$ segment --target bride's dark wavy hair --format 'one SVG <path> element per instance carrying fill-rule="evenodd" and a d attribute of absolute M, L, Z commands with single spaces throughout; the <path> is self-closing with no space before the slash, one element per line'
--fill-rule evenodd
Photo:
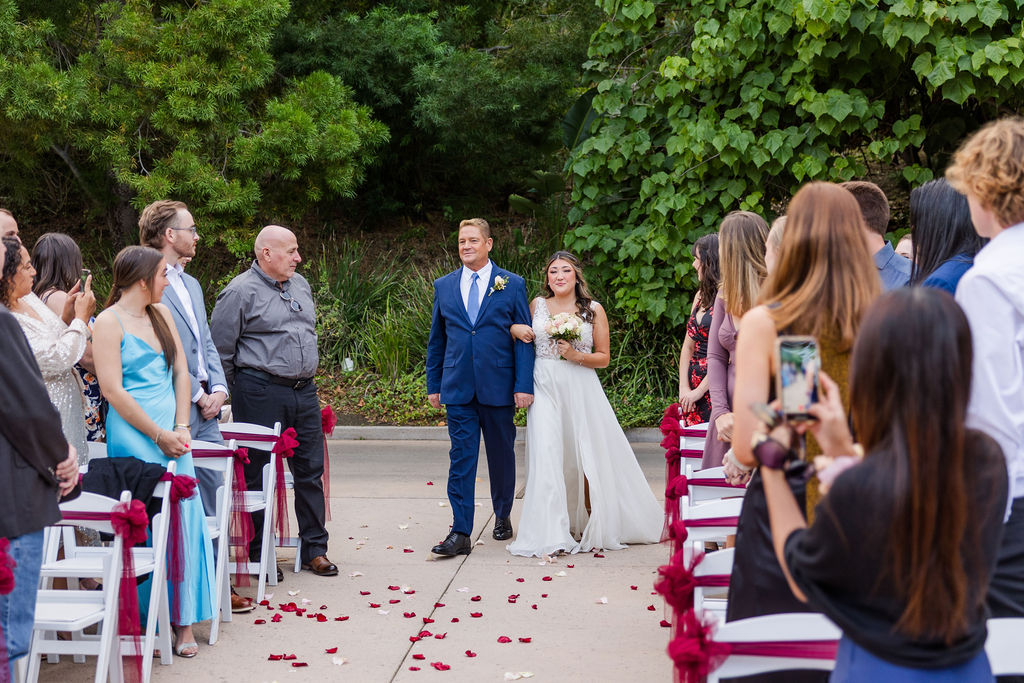
<path fill-rule="evenodd" d="M 555 295 L 548 282 L 548 270 L 553 262 L 557 260 L 563 260 L 570 264 L 575 273 L 576 281 L 575 287 L 576 303 L 579 316 L 586 322 L 593 322 L 593 312 L 591 305 L 593 298 L 587 286 L 582 270 L 582 265 L 578 258 L 568 251 L 561 250 L 555 252 L 548 260 L 543 272 L 544 273 L 542 291 L 548 299 Z"/>

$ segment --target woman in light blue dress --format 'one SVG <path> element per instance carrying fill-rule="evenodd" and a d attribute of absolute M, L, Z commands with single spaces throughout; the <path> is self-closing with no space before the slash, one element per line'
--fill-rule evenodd
<path fill-rule="evenodd" d="M 177 473 L 196 477 L 189 447 L 190 381 L 182 348 L 168 309 L 159 302 L 167 282 L 162 253 L 149 247 L 134 246 L 123 249 L 114 260 L 112 292 L 94 326 L 94 357 L 102 394 L 110 402 L 106 423 L 108 457 L 131 457 L 165 466 L 173 459 L 177 461 Z M 180 584 L 168 583 L 174 618 L 175 654 L 193 658 L 199 652 L 191 625 L 213 617 L 212 599 L 214 578 L 212 547 L 199 494 L 180 502 L 184 545 L 184 581 Z M 148 605 L 150 582 L 140 585 L 140 607 Z"/>

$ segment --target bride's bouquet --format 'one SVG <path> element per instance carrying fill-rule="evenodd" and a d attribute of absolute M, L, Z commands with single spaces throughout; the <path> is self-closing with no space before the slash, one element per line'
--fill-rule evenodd
<path fill-rule="evenodd" d="M 571 343 L 581 339 L 581 333 L 583 322 L 579 316 L 569 313 L 558 313 L 547 320 L 545 324 L 545 332 L 554 340 L 563 340 Z"/>

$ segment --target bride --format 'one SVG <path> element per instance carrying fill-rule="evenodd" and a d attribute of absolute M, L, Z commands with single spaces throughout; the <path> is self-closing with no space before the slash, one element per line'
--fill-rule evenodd
<path fill-rule="evenodd" d="M 527 448 L 528 472 L 523 511 L 516 540 L 506 547 L 511 554 L 540 557 L 562 551 L 572 553 L 626 548 L 625 543 L 658 543 L 664 516 L 642 472 L 600 384 L 595 369 L 609 365 L 609 324 L 603 307 L 590 297 L 578 259 L 567 251 L 558 251 L 548 260 L 543 296 L 531 301 L 532 326 L 512 325 L 511 334 L 523 342 L 535 342 L 534 401 L 528 410 Z M 576 315 L 583 321 L 578 341 L 553 340 L 546 330 L 547 320 L 559 314 Z"/>

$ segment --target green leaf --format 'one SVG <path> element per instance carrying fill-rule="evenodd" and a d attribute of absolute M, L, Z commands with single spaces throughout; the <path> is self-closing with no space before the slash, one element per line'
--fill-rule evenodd
<path fill-rule="evenodd" d="M 933 70 L 927 76 L 928 82 L 935 88 L 955 77 L 953 69 L 949 63 L 944 61 L 940 61 L 934 64 Z"/>

